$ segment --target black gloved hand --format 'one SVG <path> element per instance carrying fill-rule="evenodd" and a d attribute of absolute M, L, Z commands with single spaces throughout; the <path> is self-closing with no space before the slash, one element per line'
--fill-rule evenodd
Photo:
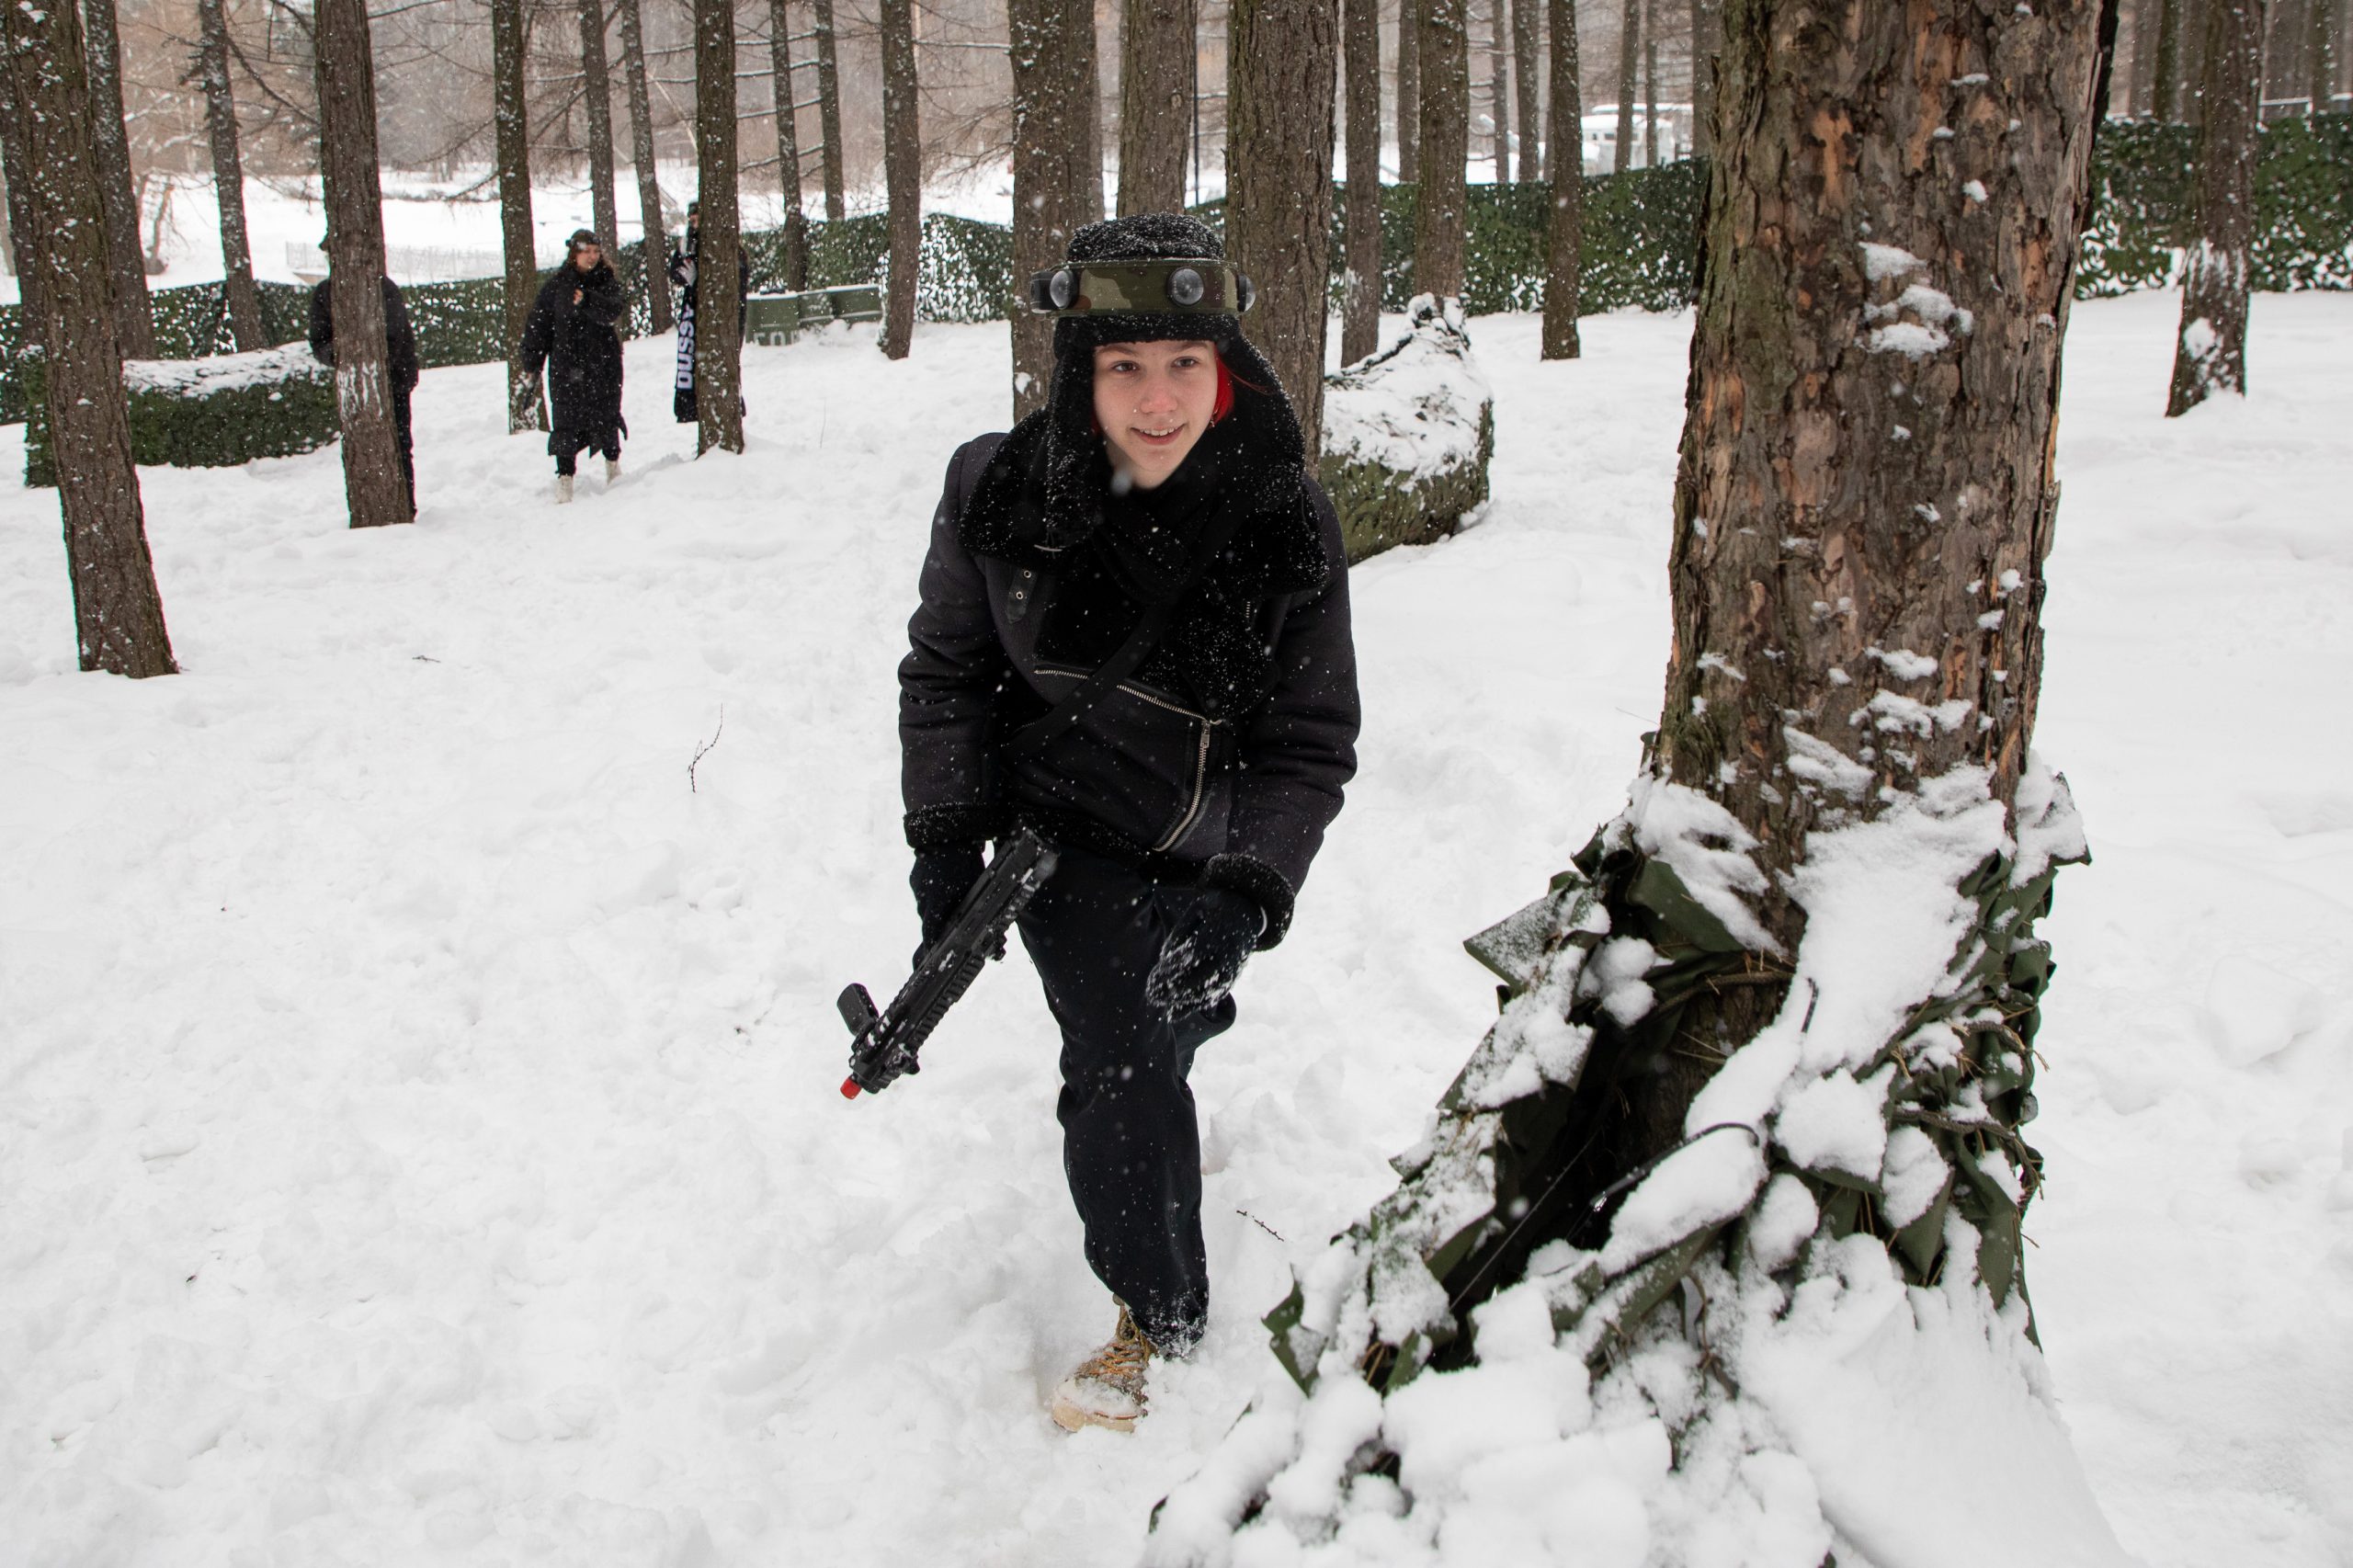
<path fill-rule="evenodd" d="M 1266 926 L 1265 913 L 1255 900 L 1228 889 L 1212 888 L 1202 891 L 1189 908 L 1178 917 L 1144 983 L 1146 1002 L 1170 1017 L 1213 1006 L 1230 992 Z"/>
<path fill-rule="evenodd" d="M 944 933 L 964 897 L 983 875 L 982 846 L 976 843 L 917 850 L 909 880 L 921 925 L 922 947 L 927 950 Z"/>

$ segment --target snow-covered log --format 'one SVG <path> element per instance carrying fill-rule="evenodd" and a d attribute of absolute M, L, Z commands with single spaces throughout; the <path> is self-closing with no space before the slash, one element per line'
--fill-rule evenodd
<path fill-rule="evenodd" d="M 1486 500 L 1494 442 L 1493 397 L 1472 358 L 1459 301 L 1421 295 L 1409 305 L 1410 334 L 1390 347 L 1326 379 L 1320 478 L 1337 510 L 1351 562 L 1396 546 L 1427 542 L 1453 533 L 1465 515 Z"/>

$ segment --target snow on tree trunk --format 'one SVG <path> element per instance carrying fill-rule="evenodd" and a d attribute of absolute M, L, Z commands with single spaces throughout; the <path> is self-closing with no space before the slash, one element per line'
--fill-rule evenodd
<path fill-rule="evenodd" d="M 141 240 L 141 207 L 135 191 L 123 100 L 119 26 L 114 0 L 83 0 L 85 30 L 85 44 L 94 155 L 106 226 L 116 327 L 124 358 L 153 358 L 157 354 Z"/>
<path fill-rule="evenodd" d="M 2166 414 L 2177 417 L 2218 392 L 2244 394 L 2246 383 L 2245 340 L 2249 302 L 2249 256 L 2255 226 L 2253 176 L 2257 151 L 2263 0 L 2207 0 L 2197 158 L 2197 234 L 2187 253 L 2182 290 L 2182 308 Z"/>
<path fill-rule="evenodd" d="M 1539 131 L 1541 121 L 1539 89 L 1540 54 L 1539 20 L 1545 0 L 1511 0 L 1511 16 L 1516 120 L 1520 129 L 1517 179 L 1525 184 L 1543 179 L 1543 138 Z"/>
<path fill-rule="evenodd" d="M 1577 358 L 1581 352 L 1578 327 L 1582 253 L 1583 140 L 1578 38 L 1574 0 L 1549 0 L 1551 33 L 1549 58 L 1551 100 L 1548 133 L 1551 176 L 1547 260 L 1540 357 L 1547 359 Z"/>
<path fill-rule="evenodd" d="M 913 14 L 910 0 L 881 0 L 884 142 L 889 236 L 888 280 L 881 346 L 886 358 L 901 359 L 908 355 L 914 325 L 921 233 L 921 149 Z"/>
<path fill-rule="evenodd" d="M 1079 95 L 1086 88 L 1077 73 L 1075 16 L 1087 0 L 1007 0 L 1007 24 L 1013 85 L 1013 277 L 1017 291 L 1037 273 L 1056 267 L 1065 256 L 1085 188 L 1078 133 Z M 1017 420 L 1045 403 L 1052 371 L 1052 321 L 1017 307 L 1010 322 L 1013 377 L 1013 417 Z"/>
<path fill-rule="evenodd" d="M 1417 186 L 1421 176 L 1420 142 L 1421 15 L 1424 0 L 1398 0 L 1395 127 L 1400 184 Z"/>
<path fill-rule="evenodd" d="M 12 76 L 0 65 L 0 165 L 4 165 L 11 263 L 19 282 L 21 348 L 36 351 L 41 345 L 46 312 L 40 281 L 41 271 L 35 238 L 37 228 L 33 215 L 28 155 Z"/>
<path fill-rule="evenodd" d="M 772 104 L 778 146 L 779 177 L 785 212 L 785 282 L 788 289 L 798 290 L 807 288 L 807 221 L 802 200 L 796 103 L 790 44 L 790 29 L 787 0 L 769 0 Z"/>
<path fill-rule="evenodd" d="M 401 466 L 394 422 L 382 283 L 385 268 L 371 44 L 366 0 L 321 0 L 315 11 L 315 64 L 319 108 L 323 202 L 326 217 L 338 415 L 350 527 L 358 528 L 413 521 L 412 501 Z"/>
<path fill-rule="evenodd" d="M 1612 172 L 1623 173 L 1631 166 L 1643 0 L 1625 0 L 1621 11 L 1616 103 L 1616 125 Z"/>
<path fill-rule="evenodd" d="M 834 0 L 813 0 L 821 138 L 821 161 L 825 217 L 828 222 L 838 222 L 846 216 L 841 115 L 839 95 Z"/>
<path fill-rule="evenodd" d="M 673 324 L 672 301 L 662 259 L 666 233 L 659 190 L 642 42 L 639 0 L 615 0 L 620 25 L 623 68 L 631 121 L 632 160 L 644 241 L 641 282 L 649 304 L 652 331 L 657 334 L 667 332 Z"/>
<path fill-rule="evenodd" d="M 1379 345 L 1379 321 L 1382 281 L 1381 221 L 1381 79 L 1378 0 L 1343 0 L 1347 200 L 1343 241 L 1342 363 L 1351 365 L 1374 352 Z"/>
<path fill-rule="evenodd" d="M 1309 453 L 1320 450 L 1329 267 L 1336 46 L 1336 0 L 1233 0 L 1230 18 L 1227 253 L 1251 275 L 1258 292 L 1249 331 L 1290 397 Z"/>
<path fill-rule="evenodd" d="M 607 19 L 602 0 L 579 0 L 579 26 L 590 174 L 592 223 L 608 256 L 618 259 L 619 244 L 615 159 L 610 108 L 611 95 L 606 45 Z"/>
<path fill-rule="evenodd" d="M 1185 206 L 1186 160 L 1196 85 L 1197 65 L 1194 0 L 1127 0 L 1121 36 L 1120 116 L 1117 210 L 1121 216 L 1152 211 L 1179 211 Z"/>
<path fill-rule="evenodd" d="M 12 236 L 28 267 L 26 298 L 39 300 L 44 316 L 37 333 L 40 393 L 46 401 L 75 619 L 80 668 L 141 677 L 171 674 L 176 670 L 144 530 L 142 494 L 131 453 L 102 203 L 91 134 L 94 106 L 85 73 L 81 29 L 73 6 L 0 7 L 0 50 L 5 50 L 11 138 L 23 160 L 11 173 L 11 195 L 24 209 Z"/>
<path fill-rule="evenodd" d="M 694 0 L 699 222 L 694 355 L 699 455 L 714 449 L 741 453 L 745 444 L 741 392 L 742 294 L 739 288 L 741 236 L 738 177 L 734 17 L 733 0 Z"/>
<path fill-rule="evenodd" d="M 2025 1137 L 2049 949 L 2031 935 L 2059 867 L 2086 854 L 2064 782 L 2031 760 L 2059 367 L 2095 119 L 2096 5 L 1854 6 L 1847 0 L 1745 0 L 1730 8 L 1670 563 L 1675 632 L 1662 719 L 1628 803 L 1535 903 L 1469 944 L 1506 982 L 1506 1005 L 1399 1169 L 1400 1187 L 1309 1265 L 1268 1324 L 1288 1370 L 1156 1516 L 1148 1562 L 1446 1560 L 1817 1563 L 2124 1562 L 2053 1411 L 2024 1289 L 2019 1225 L 2041 1168 Z M 2001 1508 L 1923 1507 L 1920 1489 L 1978 1470 L 1999 1455 Z"/>
<path fill-rule="evenodd" d="M 264 347 L 259 300 L 253 274 L 244 206 L 238 129 L 229 69 L 229 47 L 222 0 L 199 0 L 199 70 L 202 85 L 220 223 L 226 312 L 235 350 L 247 353 Z"/>
<path fill-rule="evenodd" d="M 1459 297 L 1462 289 L 1467 205 L 1465 183 L 1468 151 L 1469 74 L 1466 0 L 1416 0 L 1420 19 L 1417 54 L 1421 74 L 1418 140 L 1423 176 L 1418 193 L 1415 256 L 1416 290 L 1441 299 Z"/>
<path fill-rule="evenodd" d="M 525 70 L 524 0 L 491 0 L 494 153 L 500 204 L 505 289 L 505 340 L 507 367 L 507 415 L 510 433 L 547 428 L 539 377 L 524 366 L 521 341 L 538 290 L 529 164 L 529 132 Z"/>

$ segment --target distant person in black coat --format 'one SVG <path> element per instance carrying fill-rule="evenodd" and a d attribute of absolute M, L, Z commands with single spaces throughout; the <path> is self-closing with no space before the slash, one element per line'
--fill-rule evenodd
<path fill-rule="evenodd" d="M 696 325 L 699 302 L 697 254 L 699 246 L 699 202 L 688 203 L 687 230 L 667 258 L 669 278 L 681 289 L 681 303 L 677 317 L 677 352 L 674 397 L 674 414 L 676 423 L 688 424 L 699 421 L 695 363 Z M 748 296 L 748 261 L 742 250 L 738 249 L 739 341 L 748 328 L 743 302 Z"/>
<path fill-rule="evenodd" d="M 420 361 L 415 337 L 399 287 L 386 276 L 381 281 L 387 335 L 388 373 L 399 457 L 412 517 L 416 511 L 413 449 L 412 393 L 420 380 Z M 336 363 L 330 279 L 319 282 L 312 292 L 309 312 L 309 343 L 315 358 L 331 367 Z"/>
<path fill-rule="evenodd" d="M 543 283 L 526 326 L 520 350 L 526 371 L 537 376 L 544 360 L 552 415 L 549 449 L 556 460 L 556 502 L 572 501 L 577 453 L 585 449 L 604 455 L 608 486 L 620 477 L 620 441 L 628 427 L 622 416 L 623 356 L 617 324 L 628 311 L 628 295 L 592 231 L 581 228 L 570 238 L 566 261 Z"/>

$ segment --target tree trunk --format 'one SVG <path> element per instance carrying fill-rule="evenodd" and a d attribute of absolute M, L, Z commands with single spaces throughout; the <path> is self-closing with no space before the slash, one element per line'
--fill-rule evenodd
<path fill-rule="evenodd" d="M 245 216 L 238 131 L 231 83 L 223 0 L 199 0 L 199 68 L 203 90 L 221 233 L 226 312 L 234 347 L 241 353 L 265 347 L 258 296 L 253 274 Z"/>
<path fill-rule="evenodd" d="M 1655 167 L 1659 164 L 1657 45 L 1656 37 L 1656 0 L 1644 0 L 1643 29 L 1644 37 L 1644 168 Z"/>
<path fill-rule="evenodd" d="M 2333 113 L 2337 73 L 2336 39 L 2338 21 L 2336 0 L 2311 0 L 2310 37 L 2308 45 L 2309 91 L 2313 114 Z"/>
<path fill-rule="evenodd" d="M 29 156 L 13 81 L 5 60 L 0 60 L 0 161 L 5 163 L 9 245 L 13 269 L 19 280 L 19 315 L 21 347 L 29 352 L 41 347 L 46 317 L 45 301 L 40 285 L 41 268 L 33 209 Z"/>
<path fill-rule="evenodd" d="M 699 422 L 698 456 L 715 448 L 740 454 L 745 447 L 741 376 L 742 301 L 739 290 L 741 238 L 738 179 L 734 17 L 733 0 L 694 0 L 699 220 L 694 362 Z"/>
<path fill-rule="evenodd" d="M 1083 57 L 1077 67 L 1082 85 L 1078 102 L 1082 190 L 1079 196 L 1079 217 L 1082 224 L 1101 221 L 1105 212 L 1105 197 L 1099 49 L 1097 31 L 1092 6 L 1084 8 L 1077 19 L 1074 43 Z"/>
<path fill-rule="evenodd" d="M 1621 14 L 1617 98 L 1617 119 L 1613 165 L 1613 172 L 1623 173 L 1631 166 L 1635 121 L 1635 96 L 1638 89 L 1638 70 L 1643 0 L 1624 0 Z"/>
<path fill-rule="evenodd" d="M 1540 33 L 1539 19 L 1543 0 L 1511 0 L 1516 118 L 1519 131 L 1517 178 L 1520 183 L 1534 183 L 1543 179 L 1541 120 L 1539 86 Z"/>
<path fill-rule="evenodd" d="M 631 121 L 633 169 L 638 193 L 642 240 L 641 285 L 647 298 L 652 329 L 656 334 L 667 333 L 674 324 L 669 287 L 664 269 L 666 230 L 661 203 L 642 41 L 640 0 L 616 0 L 621 31 L 623 68 Z"/>
<path fill-rule="evenodd" d="M 520 345 L 540 283 L 536 264 L 525 73 L 524 0 L 491 0 L 494 148 L 500 202 L 505 287 L 505 344 L 507 365 L 507 415 L 510 433 L 546 429 L 540 380 L 523 362 Z"/>
<path fill-rule="evenodd" d="M 1076 225 L 1085 188 L 1078 99 L 1086 86 L 1078 74 L 1078 15 L 1092 0 L 1007 0 L 1007 23 L 1014 94 L 1013 153 L 1013 277 L 1017 292 L 1032 276 L 1061 265 Z M 1011 323 L 1014 415 L 1017 420 L 1043 405 L 1051 386 L 1052 321 L 1017 306 Z"/>
<path fill-rule="evenodd" d="M 1489 0 L 1491 124 L 1494 137 L 1493 151 L 1497 185 L 1509 183 L 1512 131 L 1508 68 L 1509 57 L 1505 0 Z"/>
<path fill-rule="evenodd" d="M 350 526 L 354 528 L 412 522 L 413 505 L 402 469 L 393 414 L 382 283 L 385 271 L 371 42 L 366 0 L 318 0 L 314 37 L 323 197 L 327 228 L 338 414 Z"/>
<path fill-rule="evenodd" d="M 2179 416 L 2218 392 L 2244 394 L 2246 384 L 2245 359 L 2249 256 L 2254 228 L 2253 172 L 2257 152 L 2263 7 L 2260 0 L 2206 0 L 2198 153 L 2198 239 L 2186 256 L 2182 310 L 2166 415 Z"/>
<path fill-rule="evenodd" d="M 2159 8 L 2154 83 L 2155 113 L 2162 120 L 2177 121 L 2183 118 L 2181 52 L 2181 9 L 2188 0 L 2158 0 Z"/>
<path fill-rule="evenodd" d="M 1548 251 L 1540 356 L 1544 359 L 1576 358 L 1582 354 L 1578 328 L 1581 287 L 1583 165 L 1581 78 L 1575 0 L 1549 0 L 1551 37 L 1549 58 L 1551 101 L 1548 136 L 1551 187 L 1547 237 Z"/>
<path fill-rule="evenodd" d="M 1468 73 L 1467 0 L 1420 0 L 1419 55 L 1422 71 L 1419 138 L 1423 159 L 1415 237 L 1415 291 L 1443 299 L 1461 295 L 1464 273 L 1464 233 L 1468 210 L 1464 187 L 1468 152 L 1469 76 Z"/>
<path fill-rule="evenodd" d="M 131 454 L 105 219 L 91 131 L 95 108 L 87 81 L 79 20 L 73 6 L 0 7 L 0 69 L 7 73 L 11 148 L 22 156 L 9 171 L 11 193 L 22 214 L 12 213 L 12 240 L 27 264 L 25 298 L 39 301 L 44 318 L 32 339 L 49 344 L 42 377 L 76 623 L 79 667 L 141 678 L 176 671 L 145 535 L 140 484 Z"/>
<path fill-rule="evenodd" d="M 1420 34 L 1423 0 L 1399 0 L 1397 84 L 1395 115 L 1400 184 L 1417 187 L 1421 175 L 1420 144 Z"/>
<path fill-rule="evenodd" d="M 122 92 L 119 41 L 115 0 L 83 0 L 86 28 L 85 51 L 93 150 L 106 226 L 116 327 L 124 358 L 154 358 L 157 353 L 141 239 L 141 207 L 135 193 Z"/>
<path fill-rule="evenodd" d="M 818 82 L 822 167 L 825 214 L 827 222 L 838 222 L 846 216 L 841 111 L 839 95 L 834 0 L 813 0 Z"/>
<path fill-rule="evenodd" d="M 1311 465 L 1320 452 L 1326 332 L 1338 17 L 1336 0 L 1233 0 L 1229 47 L 1228 253 L 1249 269 L 1258 290 L 1250 335 L 1277 373 L 1299 419 Z"/>
<path fill-rule="evenodd" d="M 2266 0 L 2267 28 L 2259 47 L 2261 61 L 2260 103 L 2279 104 L 2302 95 L 2306 75 L 2302 56 L 2302 46 L 2309 32 L 2309 18 L 2303 0 Z"/>
<path fill-rule="evenodd" d="M 1692 27 L 1692 136 L 1694 155 L 1705 157 L 1712 153 L 1716 96 L 1715 78 L 1717 57 L 1721 50 L 1723 0 L 1690 0 Z"/>
<path fill-rule="evenodd" d="M 1341 360 L 1350 365 L 1374 352 L 1379 343 L 1379 320 L 1382 290 L 1379 0 L 1342 0 L 1346 105 L 1346 191 Z"/>
<path fill-rule="evenodd" d="M 914 328 L 921 231 L 921 145 L 918 117 L 918 83 L 911 0 L 881 0 L 885 171 L 888 201 L 889 271 L 881 348 L 888 358 L 902 359 L 908 355 Z"/>
<path fill-rule="evenodd" d="M 787 0 L 769 0 L 772 103 L 778 146 L 779 186 L 785 207 L 785 279 L 787 288 L 798 291 L 807 287 L 807 221 L 802 200 L 796 101 L 790 47 L 790 29 Z"/>
<path fill-rule="evenodd" d="M 1189 125 L 1197 86 L 1194 0 L 1127 0 L 1121 35 L 1120 113 L 1117 210 L 1121 216 L 1152 211 L 1181 211 L 1185 206 L 1186 160 Z"/>
<path fill-rule="evenodd" d="M 593 224 L 607 255 L 618 260 L 619 245 L 615 160 L 610 108 L 611 91 L 607 55 L 605 0 L 579 0 L 579 23 L 589 160 Z"/>
<path fill-rule="evenodd" d="M 2131 0 L 2132 14 L 2132 49 L 2131 60 L 2131 92 L 2128 99 L 2131 112 L 2143 119 L 2154 114 L 2155 106 L 2154 82 L 2157 28 L 2157 0 Z"/>

